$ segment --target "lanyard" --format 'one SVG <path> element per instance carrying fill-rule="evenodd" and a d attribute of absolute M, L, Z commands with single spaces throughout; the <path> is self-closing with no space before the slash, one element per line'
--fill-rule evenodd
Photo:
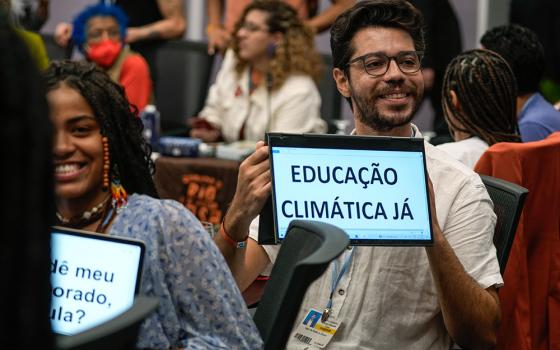
<path fill-rule="evenodd" d="M 351 254 L 347 255 L 344 261 L 340 271 L 338 271 L 338 262 L 336 259 L 334 262 L 334 267 L 332 271 L 332 276 L 331 289 L 329 299 L 327 305 L 324 310 L 321 319 L 322 323 L 323 322 L 327 321 L 330 315 L 332 308 L 333 300 L 333 296 L 337 286 L 347 270 L 354 253 L 354 249 L 352 247 Z"/>

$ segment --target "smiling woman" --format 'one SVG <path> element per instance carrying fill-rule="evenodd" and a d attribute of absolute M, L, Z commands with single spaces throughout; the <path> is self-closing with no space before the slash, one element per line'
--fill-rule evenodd
<path fill-rule="evenodd" d="M 91 108 L 87 102 L 77 91 L 62 83 L 59 88 L 49 92 L 47 96 L 51 109 L 51 117 L 56 130 L 55 134 L 53 152 L 55 160 L 55 172 L 56 190 L 58 198 L 59 218 L 75 216 L 85 211 L 92 202 L 99 203 L 107 202 L 108 193 L 102 190 L 103 157 L 102 138 L 97 121 Z M 94 228 L 89 225 L 82 228 L 89 229 Z"/>
<path fill-rule="evenodd" d="M 55 179 L 59 220 L 66 225 L 93 231 L 106 232 L 123 203 L 121 199 L 122 189 L 135 193 L 158 197 L 152 180 L 153 164 L 149 157 L 150 149 L 141 136 L 141 123 L 130 110 L 124 110 L 128 105 L 121 88 L 110 81 L 108 76 L 91 65 L 66 62 L 54 62 L 45 74 L 47 89 L 47 99 L 51 108 L 51 119 L 55 127 L 53 153 L 55 164 Z M 90 215 L 99 204 L 102 210 L 96 210 L 94 215 Z"/>
<path fill-rule="evenodd" d="M 262 342 L 226 264 L 210 237 L 192 213 L 175 201 L 158 200 L 152 178 L 153 164 L 150 158 L 151 150 L 141 136 L 141 122 L 131 111 L 122 88 L 92 64 L 67 61 L 52 63 L 44 77 L 54 130 L 53 154 L 55 163 L 55 180 L 59 225 L 139 239 L 145 242 L 146 248 L 141 294 L 158 297 L 160 301 L 159 310 L 142 325 L 138 348 L 154 348 L 257 349 L 262 347 Z"/>

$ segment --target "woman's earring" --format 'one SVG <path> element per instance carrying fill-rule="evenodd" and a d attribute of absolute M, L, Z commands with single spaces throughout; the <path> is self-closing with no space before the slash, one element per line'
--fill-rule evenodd
<path fill-rule="evenodd" d="M 103 178 L 102 187 L 103 191 L 107 191 L 109 190 L 110 182 L 110 162 L 109 145 L 108 138 L 104 136 L 103 138 L 102 136 L 103 154 Z"/>
<path fill-rule="evenodd" d="M 266 49 L 267 55 L 270 58 L 274 58 L 276 54 L 276 51 L 277 47 L 276 43 L 271 42 L 271 43 L 268 44 Z"/>
<path fill-rule="evenodd" d="M 111 204 L 114 209 L 118 212 L 127 205 L 127 193 L 122 185 L 118 176 L 114 176 L 111 182 L 111 189 L 112 199 Z"/>

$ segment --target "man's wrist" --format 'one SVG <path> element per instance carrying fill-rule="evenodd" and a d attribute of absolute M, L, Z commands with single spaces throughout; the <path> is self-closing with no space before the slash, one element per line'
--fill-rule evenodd
<path fill-rule="evenodd" d="M 208 24 L 206 28 L 206 33 L 209 35 L 213 34 L 213 33 L 222 29 L 223 28 L 219 25 L 213 24 Z"/>
<path fill-rule="evenodd" d="M 427 250 L 431 251 L 438 250 L 441 246 L 447 242 L 447 240 L 443 234 L 443 233 L 439 227 L 439 225 L 435 225 L 437 226 L 432 226 L 433 240 L 433 245 L 431 246 L 426 246 Z"/>
<path fill-rule="evenodd" d="M 246 219 L 248 216 L 242 211 L 236 211 L 237 206 L 233 203 L 232 204 L 224 216 L 223 223 L 225 229 L 228 234 L 235 239 L 240 240 L 247 235 L 251 221 L 251 220 L 247 221 Z"/>
<path fill-rule="evenodd" d="M 228 232 L 225 227 L 225 218 L 220 227 L 219 233 L 222 238 L 232 247 L 237 249 L 246 247 L 246 243 L 249 236 L 249 234 L 246 235 L 243 239 L 239 240 L 238 239 L 231 236 Z"/>
<path fill-rule="evenodd" d="M 140 40 L 153 40 L 161 38 L 161 35 L 159 31 L 155 29 L 153 29 L 147 28 L 144 37 Z"/>

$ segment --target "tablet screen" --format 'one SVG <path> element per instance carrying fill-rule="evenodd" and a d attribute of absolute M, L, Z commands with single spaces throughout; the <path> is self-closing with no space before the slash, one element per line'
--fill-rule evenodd
<path fill-rule="evenodd" d="M 269 134 L 269 146 L 273 184 L 273 205 L 274 227 L 276 242 L 283 240 L 291 220 L 300 219 L 323 221 L 338 226 L 346 232 L 354 245 L 426 245 L 432 242 L 423 139 L 406 138 L 382 138 L 330 135 L 303 135 Z"/>
<path fill-rule="evenodd" d="M 51 281 L 52 289 L 50 318 L 53 332 L 66 335 L 72 335 L 88 329 L 117 316 L 132 306 L 135 295 L 139 288 L 145 246 L 142 242 L 123 238 L 58 228 L 53 228 L 51 235 Z"/>

